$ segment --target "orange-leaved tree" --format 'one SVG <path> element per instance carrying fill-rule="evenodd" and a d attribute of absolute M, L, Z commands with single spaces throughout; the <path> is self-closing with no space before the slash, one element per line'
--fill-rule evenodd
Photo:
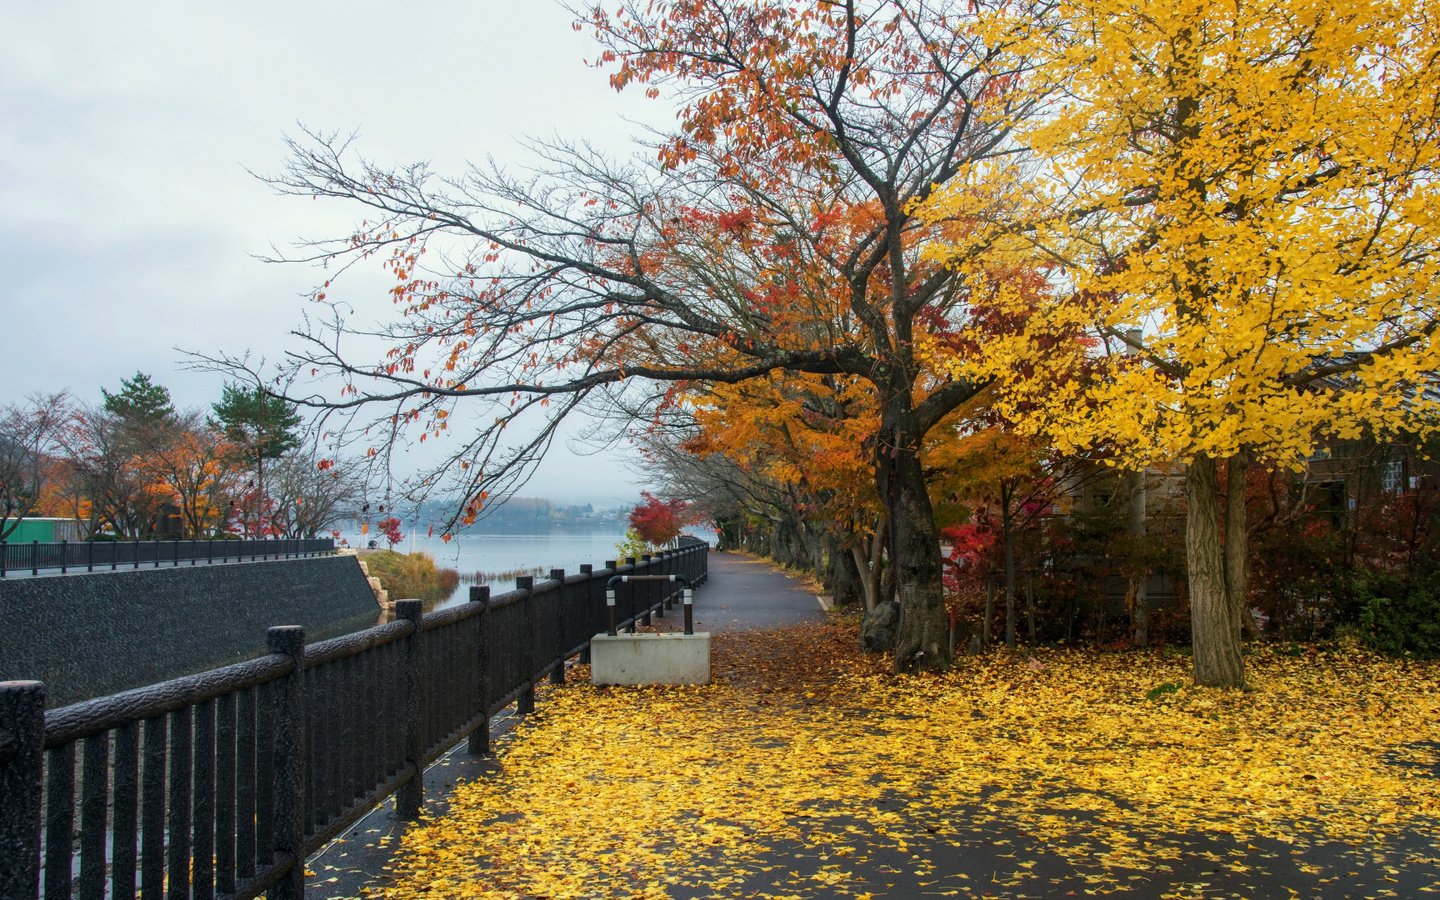
<path fill-rule="evenodd" d="M 198 413 L 176 415 L 174 425 L 162 439 L 153 441 L 143 455 L 137 456 L 137 463 L 163 496 L 167 496 L 178 512 L 182 535 L 197 539 L 212 536 L 222 529 L 229 499 L 239 491 L 242 479 L 231 463 L 235 450 L 222 431 Z"/>
<path fill-rule="evenodd" d="M 1010 49 L 1026 26 L 1016 3 L 978 0 L 960 11 L 921 2 L 670 1 L 585 11 L 615 86 L 670 91 L 684 103 L 676 133 L 661 138 L 652 157 L 618 165 L 583 144 L 537 145 L 535 165 L 525 179 L 483 167 L 443 180 L 420 164 L 390 169 L 358 159 L 345 140 L 313 133 L 294 143 L 290 165 L 271 182 L 283 194 L 348 201 L 366 213 L 354 231 L 295 254 L 342 272 L 365 262 L 384 266 L 393 277 L 394 317 L 380 331 L 390 347 L 381 357 L 351 356 L 345 332 L 374 332 L 368 321 L 352 326 L 329 281 L 314 293 L 334 314 L 307 331 L 271 390 L 320 413 L 333 440 L 355 438 L 380 461 L 410 433 L 424 441 L 450 435 L 458 414 L 473 413 L 439 464 L 408 485 L 415 494 L 451 487 L 461 495 L 455 522 L 480 516 L 482 499 L 522 482 L 570 411 L 626 393 L 628 380 L 736 383 L 776 370 L 861 378 L 874 387 L 879 421 L 873 452 L 877 492 L 887 511 L 902 603 L 896 667 L 943 668 L 949 661 L 937 536 L 920 460 L 921 441 L 947 413 L 974 394 L 983 381 L 962 373 L 925 372 L 914 347 L 932 323 L 963 320 L 971 300 L 961 268 L 922 260 L 919 248 L 935 231 L 912 213 L 938 186 L 970 178 L 975 162 L 1008 150 L 1007 134 L 1029 105 L 1012 90 L 1025 64 Z M 247 369 L 243 358 L 211 360 L 232 371 Z"/>
<path fill-rule="evenodd" d="M 734 385 L 713 385 L 690 398 L 695 429 L 682 446 L 688 452 L 703 457 L 721 454 L 754 479 L 773 486 L 784 498 L 777 512 L 777 528 L 802 531 L 805 542 L 800 558 L 780 547 L 783 563 L 812 565 L 821 581 L 827 576 L 821 567 L 827 544 L 830 554 L 849 555 L 868 609 L 879 601 L 880 560 L 885 532 L 885 512 L 876 492 L 873 446 L 880 423 L 872 384 L 856 377 L 773 372 L 768 376 Z"/>

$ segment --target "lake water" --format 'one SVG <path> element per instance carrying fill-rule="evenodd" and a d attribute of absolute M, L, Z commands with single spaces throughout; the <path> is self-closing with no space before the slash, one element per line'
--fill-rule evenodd
<path fill-rule="evenodd" d="M 394 548 L 398 552 L 424 552 L 432 556 L 440 568 L 454 568 L 464 577 L 480 572 L 491 574 L 542 569 L 542 576 L 553 568 L 563 568 L 569 574 L 578 573 L 581 564 L 588 563 L 600 569 L 604 562 L 617 557 L 616 546 L 624 539 L 623 528 L 590 532 L 554 531 L 542 533 L 473 533 L 457 536 L 447 543 L 438 538 L 408 537 Z M 467 601 L 469 584 L 462 582 L 452 597 L 438 605 L 437 609 Z M 492 582 L 492 589 L 498 592 L 513 589 L 514 582 L 512 575 L 503 581 Z M 348 535 L 350 545 L 363 547 L 371 536 Z"/>
<path fill-rule="evenodd" d="M 427 538 L 422 532 L 394 546 L 397 552 L 424 552 L 432 556 L 439 567 L 456 569 L 464 577 L 480 573 L 511 573 L 528 574 L 530 570 L 541 569 L 540 578 L 554 568 L 563 568 L 568 575 L 578 573 L 581 564 L 589 563 L 599 570 L 607 560 L 617 559 L 617 545 L 624 540 L 624 528 L 618 525 L 611 529 L 580 531 L 560 530 L 526 533 L 489 533 L 475 532 L 457 536 L 447 543 L 437 537 Z M 452 596 L 435 607 L 441 609 L 467 601 L 469 584 L 462 581 Z M 686 531 L 714 545 L 717 535 L 708 529 L 692 528 Z M 500 581 L 492 581 L 492 591 L 501 592 L 514 588 L 513 574 Z M 364 547 L 373 534 L 365 536 L 356 534 L 344 535 L 351 545 Z"/>

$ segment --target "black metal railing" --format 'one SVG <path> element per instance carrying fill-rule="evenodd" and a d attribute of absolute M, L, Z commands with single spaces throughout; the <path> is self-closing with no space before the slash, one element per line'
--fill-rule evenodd
<path fill-rule="evenodd" d="M 0 578 L 14 572 L 36 575 L 41 573 L 151 568 L 232 561 L 284 559 L 333 554 L 336 546 L 332 538 L 312 539 L 214 540 L 41 542 L 37 541 L 20 543 L 0 542 Z"/>
<path fill-rule="evenodd" d="M 533 709 L 536 685 L 543 677 L 563 682 L 568 658 L 587 654 L 590 637 L 606 628 L 605 582 L 615 574 L 677 575 L 694 585 L 706 579 L 708 545 L 696 541 L 652 557 L 568 576 L 560 569 L 543 581 L 519 578 L 515 590 L 492 596 L 487 586 L 471 587 L 471 603 L 424 616 L 418 600 L 400 600 L 395 622 L 307 646 L 299 626 L 272 627 L 265 657 L 46 712 L 40 682 L 0 682 L 0 880 L 0 898 L 63 898 L 254 897 L 261 894 L 298 900 L 304 893 L 304 860 L 392 793 L 400 815 L 420 815 L 425 767 L 468 735 L 470 753 L 488 752 L 489 718 L 514 702 L 520 713 Z M 679 582 L 655 581 L 626 592 L 624 628 L 663 613 L 680 595 Z"/>

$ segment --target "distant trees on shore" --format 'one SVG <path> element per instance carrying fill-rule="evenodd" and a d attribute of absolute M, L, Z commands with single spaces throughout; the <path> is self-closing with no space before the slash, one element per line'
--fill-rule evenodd
<path fill-rule="evenodd" d="M 196 539 L 218 537 L 315 537 L 353 518 L 363 498 L 363 484 L 343 466 L 325 465 L 303 444 L 299 418 L 291 405 L 229 384 L 212 409 L 176 410 L 167 389 L 139 371 L 113 391 L 102 388 L 100 403 L 81 402 L 66 392 L 40 394 L 0 407 L 0 541 L 13 532 L 22 518 L 42 516 L 74 519 L 86 536 L 122 539 Z"/>

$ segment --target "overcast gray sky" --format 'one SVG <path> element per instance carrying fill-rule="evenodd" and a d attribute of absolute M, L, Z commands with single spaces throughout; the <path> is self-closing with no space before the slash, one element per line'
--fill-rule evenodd
<path fill-rule="evenodd" d="M 353 210 L 276 197 L 248 173 L 278 171 L 284 160 L 282 137 L 301 124 L 324 131 L 359 131 L 361 152 L 381 162 L 429 161 L 441 173 L 456 172 L 469 160 L 523 161 L 522 137 L 582 136 L 615 153 L 627 153 L 637 128 L 625 119 L 665 126 L 671 113 L 635 92 L 618 96 L 585 60 L 598 54 L 587 32 L 572 31 L 570 15 L 548 0 L 440 2 L 153 2 L 122 4 L 95 1 L 8 4 L 0 44 L 0 292 L 3 301 L 4 369 L 0 403 L 63 387 L 89 403 L 139 369 L 168 387 L 181 408 L 206 406 L 219 396 L 220 377 L 185 371 L 177 348 L 279 355 L 303 307 L 300 296 L 323 280 L 313 268 L 261 264 L 251 256 L 302 238 L 349 233 Z M 560 447 L 525 494 L 606 502 L 632 499 L 636 479 L 612 453 L 574 458 Z"/>

